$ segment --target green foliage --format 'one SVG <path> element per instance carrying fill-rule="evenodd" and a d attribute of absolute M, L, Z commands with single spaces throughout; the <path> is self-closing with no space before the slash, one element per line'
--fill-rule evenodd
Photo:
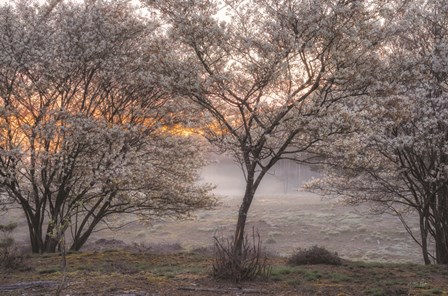
<path fill-rule="evenodd" d="M 327 250 L 323 247 L 314 246 L 308 249 L 300 249 L 295 252 L 292 256 L 288 258 L 288 265 L 301 265 L 318 264 L 337 265 L 341 265 L 343 260 L 339 257 L 337 253 L 332 253 Z"/>

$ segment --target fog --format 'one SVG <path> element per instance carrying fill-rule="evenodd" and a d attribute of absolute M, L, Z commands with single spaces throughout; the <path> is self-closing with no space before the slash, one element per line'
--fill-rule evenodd
<path fill-rule="evenodd" d="M 312 170 L 307 166 L 299 164 L 289 160 L 280 160 L 269 172 L 264 178 L 257 191 L 255 196 L 284 195 L 297 195 L 304 184 L 313 178 L 319 177 L 318 172 Z M 244 194 L 245 182 L 244 176 L 240 166 L 229 157 L 225 155 L 218 155 L 214 154 L 209 157 L 212 163 L 203 169 L 201 175 L 201 181 L 215 185 L 214 193 L 220 195 L 229 196 L 238 195 L 242 196 Z"/>
<path fill-rule="evenodd" d="M 318 173 L 305 166 L 288 161 L 281 161 L 265 177 L 256 194 L 249 212 L 247 229 L 256 229 L 261 235 L 266 250 L 273 254 L 288 256 L 298 248 L 305 248 L 315 245 L 323 246 L 332 251 L 338 252 L 343 258 L 352 260 L 398 262 L 422 262 L 419 248 L 412 240 L 396 217 L 385 215 L 369 215 L 367 206 L 357 207 L 343 206 L 332 199 L 324 200 L 318 195 L 300 190 L 303 184 L 313 178 L 318 177 Z M 188 250 L 201 249 L 212 246 L 214 235 L 231 236 L 234 232 L 238 211 L 243 195 L 245 183 L 241 169 L 229 157 L 216 155 L 211 158 L 212 163 L 203 169 L 200 181 L 216 184 L 214 191 L 220 201 L 216 209 L 196 211 L 191 219 L 184 221 L 175 221 L 157 220 L 143 222 L 135 221 L 118 230 L 105 229 L 93 233 L 83 250 L 103 250 L 113 248 L 132 248 L 136 246 L 142 247 L 146 250 Z M 15 220 L 19 222 L 19 226 L 14 236 L 19 245 L 27 249 L 29 245 L 28 232 L 25 221 L 19 211 L 13 211 L 1 217 L 2 221 Z M 127 216 L 114 217 L 116 224 L 128 223 L 134 218 Z M 418 232 L 418 220 L 409 216 L 411 229 Z"/>

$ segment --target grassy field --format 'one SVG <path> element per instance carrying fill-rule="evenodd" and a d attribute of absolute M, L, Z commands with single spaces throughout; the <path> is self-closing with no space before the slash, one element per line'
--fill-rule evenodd
<path fill-rule="evenodd" d="M 295 191 L 287 194 L 271 194 L 281 191 L 283 184 L 271 180 L 269 190 L 256 197 L 248 219 L 248 229 L 255 228 L 260 234 L 267 251 L 271 255 L 270 262 L 272 272 L 269 278 L 260 278 L 254 281 L 237 284 L 225 281 L 217 281 L 210 277 L 212 260 L 209 250 L 215 236 L 233 234 L 241 195 L 234 190 L 238 177 L 221 184 L 225 196 L 220 196 L 220 205 L 214 210 L 197 212 L 190 221 L 150 221 L 146 223 L 131 223 L 117 231 L 105 229 L 93 234 L 82 251 L 68 254 L 67 285 L 60 295 L 216 295 L 419 295 L 448 295 L 448 266 L 421 266 L 421 252 L 406 232 L 397 218 L 386 215 L 369 215 L 365 208 L 357 208 L 341 205 L 333 201 L 322 201 L 320 197 L 308 193 Z M 0 295 L 54 295 L 63 276 L 61 269 L 61 257 L 56 254 L 26 255 L 23 266 L 13 271 L 0 271 Z M 346 261 L 342 266 L 315 265 L 294 267 L 286 265 L 286 257 L 299 248 L 307 248 L 314 245 L 319 245 L 339 254 Z M 22 251 L 29 254 L 28 234 L 25 221 L 18 211 L 12 211 L 1 217 L 2 221 L 16 221 L 19 225 L 13 236 Z M 418 231 L 415 223 L 410 223 L 411 230 Z M 125 222 L 121 217 L 117 217 L 120 224 Z"/>
<path fill-rule="evenodd" d="M 286 259 L 282 257 L 271 258 L 269 262 L 273 269 L 270 277 L 237 284 L 229 281 L 217 281 L 210 277 L 212 258 L 200 252 L 158 253 L 146 252 L 134 252 L 123 250 L 108 250 L 100 252 L 76 252 L 67 254 L 67 284 L 61 295 L 248 295 L 406 295 L 448 295 L 448 266 L 427 266 L 416 264 L 399 264 L 352 262 L 346 261 L 342 266 L 312 265 L 291 267 L 286 264 Z M 57 254 L 44 254 L 26 256 L 21 269 L 10 271 L 1 271 L 0 276 L 0 295 L 54 295 L 63 275 L 61 271 L 61 256 Z"/>
<path fill-rule="evenodd" d="M 213 242 L 213 236 L 220 233 L 231 234 L 234 228 L 235 217 L 240 201 L 238 196 L 224 197 L 217 209 L 210 211 L 200 211 L 194 219 L 181 222 L 154 221 L 149 224 L 132 223 L 118 231 L 104 230 L 93 234 L 83 251 L 68 254 L 67 286 L 60 295 L 158 295 L 359 295 L 448 295 L 448 266 L 421 266 L 421 255 L 418 247 L 404 230 L 396 218 L 389 216 L 370 216 L 357 209 L 322 200 L 318 197 L 301 193 L 294 195 L 263 196 L 258 198 L 250 213 L 248 229 L 254 227 L 259 231 L 266 249 L 271 255 L 270 261 L 272 272 L 269 278 L 260 278 L 255 281 L 236 284 L 232 282 L 214 280 L 211 276 L 212 256 L 207 251 Z M 0 295 L 54 295 L 63 275 L 61 271 L 61 257 L 57 254 L 26 255 L 23 266 L 18 270 L 0 272 Z M 319 245 L 336 252 L 347 261 L 341 266 L 316 265 L 293 267 L 286 265 L 286 257 L 298 248 L 307 248 L 313 245 Z M 27 246 L 27 230 L 23 220 L 16 216 L 8 216 L 20 224 L 14 235 L 19 247 Z"/>

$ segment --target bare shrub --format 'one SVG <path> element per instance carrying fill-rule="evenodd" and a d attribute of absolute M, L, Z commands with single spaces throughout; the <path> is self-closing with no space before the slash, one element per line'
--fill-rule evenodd
<path fill-rule="evenodd" d="M 246 235 L 243 242 L 241 252 L 236 251 L 234 240 L 226 239 L 224 237 L 218 238 L 215 236 L 213 269 L 212 274 L 214 278 L 219 279 L 234 280 L 235 282 L 239 282 L 247 280 L 253 280 L 258 276 L 264 277 L 268 278 L 271 272 L 271 267 L 268 265 L 266 253 L 262 249 L 262 241 L 259 234 L 253 230 L 251 238 Z"/>
<path fill-rule="evenodd" d="M 298 249 L 292 256 L 288 258 L 288 265 L 301 265 L 318 264 L 337 265 L 341 265 L 342 261 L 336 252 L 332 253 L 323 247 L 319 247 L 315 245 L 307 249 Z"/>
<path fill-rule="evenodd" d="M 19 255 L 17 249 L 15 245 L 15 241 L 12 237 L 12 233 L 18 225 L 15 223 L 10 223 L 4 225 L 0 224 L 0 232 L 2 233 L 2 237 L 0 239 L 0 268 L 6 270 L 17 269 L 22 267 L 23 257 Z"/>

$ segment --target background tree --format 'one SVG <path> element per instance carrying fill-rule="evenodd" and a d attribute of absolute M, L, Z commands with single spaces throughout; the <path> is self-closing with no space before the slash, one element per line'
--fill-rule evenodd
<path fill-rule="evenodd" d="M 170 126 L 178 120 L 176 116 L 179 104 L 164 93 L 164 79 L 156 70 L 165 44 L 157 32 L 157 24 L 139 15 L 136 9 L 125 1 L 87 1 L 83 3 L 65 1 L 53 6 L 41 5 L 36 2 L 17 1 L 12 4 L 3 4 L 0 9 L 0 194 L 5 202 L 11 201 L 20 206 L 27 220 L 33 252 L 54 252 L 58 243 L 53 234 L 57 225 L 65 225 L 63 230 L 72 233 L 71 249 L 79 250 L 97 226 L 115 214 L 132 213 L 148 218 L 164 216 L 181 217 L 189 214 L 192 210 L 213 205 L 213 199 L 208 193 L 209 187 L 196 184 L 198 171 L 204 163 L 194 138 L 179 137 Z"/>
<path fill-rule="evenodd" d="M 374 202 L 375 209 L 381 212 L 386 211 L 398 216 L 413 239 L 421 246 L 424 262 L 430 264 L 432 258 L 436 263 L 448 264 L 448 83 L 448 7 L 444 1 L 412 1 L 404 3 L 399 10 L 392 6 L 385 15 L 385 20 L 389 21 L 389 37 L 384 52 L 384 69 L 376 91 L 371 93 L 371 98 L 352 102 L 351 106 L 363 112 L 353 113 L 352 121 L 358 130 L 350 137 L 335 137 L 326 145 L 322 145 L 322 155 L 326 156 L 326 177 L 310 186 L 313 189 L 322 193 L 342 195 L 350 203 Z M 408 219 L 418 219 L 420 231 L 417 235 L 408 225 Z"/>
<path fill-rule="evenodd" d="M 345 98 L 364 94 L 366 88 L 372 81 L 367 73 L 375 69 L 377 55 L 375 51 L 380 34 L 378 29 L 379 21 L 373 17 L 374 10 L 361 1 L 302 1 L 298 0 L 274 1 L 184 1 L 180 0 L 162 1 L 147 0 L 147 4 L 157 6 L 168 24 L 167 30 L 182 60 L 177 64 L 164 64 L 167 69 L 174 74 L 173 92 L 188 97 L 204 108 L 204 116 L 209 117 L 213 124 L 202 127 L 205 137 L 221 151 L 229 152 L 245 173 L 246 187 L 239 212 L 234 241 L 235 253 L 241 252 L 248 212 L 258 187 L 266 174 L 280 159 L 292 159 L 296 161 L 306 161 L 305 152 L 331 134 L 344 133 L 349 123 L 332 109 L 333 104 Z"/>

